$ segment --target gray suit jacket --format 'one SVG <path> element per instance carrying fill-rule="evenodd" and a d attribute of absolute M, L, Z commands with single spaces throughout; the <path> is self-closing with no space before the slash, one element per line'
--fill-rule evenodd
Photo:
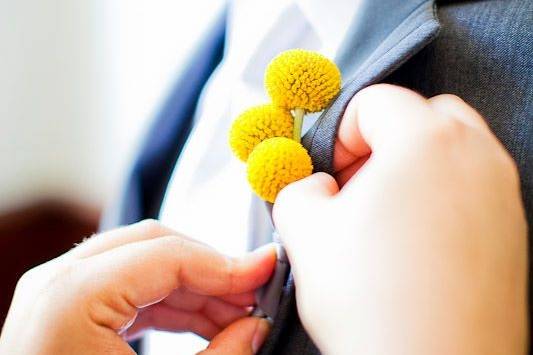
<path fill-rule="evenodd" d="M 374 83 L 387 82 L 405 86 L 428 96 L 444 93 L 456 94 L 479 110 L 516 161 L 520 172 L 523 198 L 529 225 L 533 222 L 533 0 L 434 1 L 430 0 L 362 0 L 362 7 L 353 22 L 336 61 L 343 72 L 343 90 L 303 139 L 312 157 L 316 171 L 332 172 L 333 146 L 339 121 L 348 102 L 359 90 Z M 157 217 L 168 179 L 187 136 L 201 89 L 222 56 L 225 26 L 225 13 L 213 27 L 160 111 L 133 167 L 122 197 L 108 212 L 104 221 L 104 228 L 131 223 L 144 218 Z M 297 316 L 292 277 L 284 285 L 273 329 L 262 349 L 262 354 L 318 354 L 319 352 L 303 328 Z"/>
<path fill-rule="evenodd" d="M 323 114 L 303 140 L 309 150 L 316 170 L 332 173 L 333 147 L 340 118 L 351 98 L 364 87 L 379 82 L 393 83 L 413 89 L 426 96 L 448 93 L 456 94 L 475 107 L 486 119 L 494 132 L 510 152 L 519 167 L 524 201 L 529 225 L 533 224 L 533 1 L 525 0 L 465 1 L 447 2 L 419 1 L 370 0 L 365 2 L 363 10 L 355 21 L 345 42 L 344 49 L 338 59 L 344 78 L 348 78 L 339 96 Z M 320 354 L 301 324 L 297 313 L 292 279 L 288 277 L 272 332 L 260 354 Z"/>

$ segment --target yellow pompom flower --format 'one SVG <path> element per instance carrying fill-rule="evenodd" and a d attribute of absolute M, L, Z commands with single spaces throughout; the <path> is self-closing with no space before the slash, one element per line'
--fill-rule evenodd
<path fill-rule="evenodd" d="M 281 53 L 271 61 L 266 70 L 265 77 L 265 83 L 266 89 L 274 104 L 289 109 L 302 109 L 308 112 L 317 112 L 323 110 L 339 92 L 341 83 L 341 75 L 337 66 L 329 59 L 318 53 L 300 49 L 292 49 Z"/>
<path fill-rule="evenodd" d="M 249 183 L 256 194 L 263 199 L 272 203 L 274 202 L 279 191 L 289 184 L 308 176 L 312 173 L 313 168 L 311 159 L 306 149 L 299 143 L 291 139 L 283 137 L 275 137 L 266 140 L 257 145 L 248 158 L 248 165 L 247 170 Z"/>
<path fill-rule="evenodd" d="M 250 154 L 256 145 L 269 138 L 276 137 L 291 137 L 293 133 L 293 118 L 288 110 L 269 104 L 251 107 L 236 118 L 231 128 L 229 136 L 229 142 L 232 149 L 236 156 L 241 160 L 246 162 Z"/>

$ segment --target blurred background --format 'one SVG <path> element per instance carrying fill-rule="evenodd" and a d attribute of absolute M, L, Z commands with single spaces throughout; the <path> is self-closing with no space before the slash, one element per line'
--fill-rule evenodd
<path fill-rule="evenodd" d="M 197 0 L 187 3 L 183 12 L 184 1 L 142 0 L 0 0 L 0 282 L 0 319 L 3 323 L 16 281 L 25 270 L 70 249 L 74 243 L 96 231 L 100 215 L 104 207 L 117 196 L 143 134 L 191 50 L 222 5 L 222 0 Z M 162 346 L 153 353 L 165 354 L 169 349 Z"/>

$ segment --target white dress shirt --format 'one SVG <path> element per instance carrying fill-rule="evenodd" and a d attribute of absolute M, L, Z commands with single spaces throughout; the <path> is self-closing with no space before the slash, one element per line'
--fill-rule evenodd
<path fill-rule="evenodd" d="M 180 232 L 209 244 L 226 254 L 237 255 L 247 250 L 249 243 L 250 217 L 252 193 L 246 179 L 246 165 L 233 156 L 228 144 L 228 133 L 232 122 L 239 113 L 251 106 L 268 102 L 263 83 L 264 71 L 270 60 L 279 53 L 289 48 L 302 48 L 317 51 L 333 59 L 340 45 L 359 4 L 359 0 L 234 0 L 230 5 L 225 57 L 204 88 L 195 117 L 195 124 L 176 166 L 166 192 L 160 216 L 162 222 Z M 152 331 L 147 337 L 146 348 L 147 354 L 192 354 L 206 347 L 206 342 L 196 336 L 188 334 L 164 334 Z M 312 122 L 311 117 L 306 123 L 307 128 Z"/>

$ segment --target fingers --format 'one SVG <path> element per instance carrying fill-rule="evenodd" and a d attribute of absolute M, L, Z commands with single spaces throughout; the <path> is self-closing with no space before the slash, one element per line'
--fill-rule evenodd
<path fill-rule="evenodd" d="M 255 296 L 255 292 L 244 292 L 246 293 L 237 294 L 233 294 L 221 296 L 220 299 L 224 300 L 224 301 L 237 306 L 249 306 L 254 305 L 256 301 Z"/>
<path fill-rule="evenodd" d="M 362 157 L 355 159 L 352 163 L 340 170 L 335 173 L 335 178 L 340 188 L 342 188 L 360 169 L 367 161 L 370 157 L 370 154 Z"/>
<path fill-rule="evenodd" d="M 383 149 L 392 149 L 403 142 L 416 139 L 418 135 L 422 134 L 443 121 L 452 119 L 462 122 L 468 126 L 490 132 L 489 128 L 479 113 L 457 96 L 448 94 L 440 95 L 427 99 L 410 90 L 396 86 L 385 84 L 378 84 L 366 88 L 357 93 L 350 102 L 344 114 L 338 130 L 337 140 L 335 145 L 333 166 L 341 186 L 362 166 L 361 161 L 365 161 L 372 151 Z"/>
<path fill-rule="evenodd" d="M 318 172 L 298 181 L 292 183 L 281 190 L 276 200 L 273 213 L 276 213 L 276 206 L 282 206 L 288 203 L 298 203 L 307 204 L 303 199 L 314 200 L 319 200 L 333 196 L 338 192 L 338 187 L 336 181 L 328 174 L 322 172 Z M 301 198 L 296 199 L 292 198 L 296 195 Z M 277 207 L 279 210 L 281 207 Z"/>
<path fill-rule="evenodd" d="M 180 302 L 188 306 L 196 307 L 206 301 L 203 298 L 215 297 L 196 294 L 189 291 L 185 289 L 179 289 L 173 292 L 164 300 L 172 300 L 172 302 Z M 231 305 L 236 306 L 241 308 L 255 305 L 255 290 L 237 294 L 232 294 L 217 296 L 216 298 L 222 301 Z M 194 299 L 200 299 L 199 301 Z"/>
<path fill-rule="evenodd" d="M 257 353 L 267 336 L 270 330 L 270 325 L 266 320 L 254 317 L 248 317 L 237 321 L 225 329 L 212 340 L 207 349 L 198 354 L 205 355 L 245 355 Z"/>
<path fill-rule="evenodd" d="M 290 184 L 279 193 L 273 208 L 273 219 L 276 227 L 290 256 L 293 250 L 303 251 L 300 247 L 303 239 L 295 237 L 294 233 L 286 233 L 286 231 L 293 230 L 297 225 L 300 230 L 299 235 L 305 235 L 305 231 L 301 230 L 305 225 L 307 220 L 314 218 L 326 208 L 325 203 L 337 194 L 339 190 L 337 183 L 333 177 L 325 173 L 316 173 L 303 179 Z"/>
<path fill-rule="evenodd" d="M 173 293 L 162 302 L 167 305 L 179 310 L 201 313 L 211 320 L 220 327 L 223 328 L 227 326 L 232 322 L 247 315 L 249 313 L 244 307 L 240 307 L 226 302 L 216 297 L 200 295 L 185 291 L 181 290 Z"/>
<path fill-rule="evenodd" d="M 340 190 L 334 178 L 326 173 L 319 172 L 300 180 L 290 184 L 280 191 L 276 199 L 273 209 L 273 218 L 276 226 L 288 219 L 287 217 L 297 211 L 301 210 L 302 205 L 310 206 L 314 203 L 319 202 L 336 194 Z"/>
<path fill-rule="evenodd" d="M 473 108 L 460 98 L 457 96 L 449 94 L 441 94 L 428 99 L 428 102 L 432 108 L 447 117 L 458 120 L 469 126 L 483 130 L 488 131 L 489 127 L 481 115 Z"/>
<path fill-rule="evenodd" d="M 126 340 L 133 340 L 140 336 L 146 329 L 153 329 L 176 332 L 193 332 L 201 336 L 206 339 L 210 339 L 216 334 L 226 327 L 237 320 L 249 315 L 249 311 L 244 307 L 226 302 L 220 298 L 194 294 L 182 289 L 175 291 L 161 302 L 145 308 L 141 309 L 134 322 L 125 335 Z M 235 301 L 243 303 L 243 300 L 250 301 L 248 295 L 254 296 L 252 292 L 230 296 L 238 296 Z M 246 302 L 246 306 L 254 303 L 253 296 L 250 302 Z"/>
<path fill-rule="evenodd" d="M 334 146 L 333 167 L 335 172 L 339 172 L 361 158 L 370 154 L 371 148 L 362 136 L 359 127 L 357 120 L 356 102 L 354 97 L 347 107 L 341 120 L 337 134 L 337 139 Z"/>
<path fill-rule="evenodd" d="M 142 312 L 140 312 L 132 326 L 128 329 L 125 337 L 128 340 L 132 340 L 139 336 L 147 329 L 152 329 L 164 331 L 181 332 L 192 332 L 206 339 L 211 339 L 223 329 L 203 313 L 187 311 L 173 308 L 162 303 L 159 303 Z"/>
<path fill-rule="evenodd" d="M 396 86 L 384 84 L 378 84 L 366 88 L 357 93 L 348 105 L 339 127 L 338 136 L 338 143 L 335 148 L 334 169 L 340 170 L 352 163 L 354 159 L 368 155 L 372 151 L 377 150 L 401 139 L 406 139 L 412 133 L 430 125 L 438 118 L 433 113 L 425 98 L 410 90 Z"/>
<path fill-rule="evenodd" d="M 105 325 L 113 329 L 117 329 L 130 320 L 137 308 L 152 304 L 162 299 L 179 287 L 204 295 L 215 295 L 238 294 L 254 290 L 268 280 L 273 269 L 276 259 L 274 246 L 267 246 L 240 258 L 228 258 L 207 247 L 176 236 L 169 236 L 127 244 L 84 260 L 76 271 L 76 275 L 85 287 L 84 294 L 100 301 L 92 307 L 93 319 L 97 324 Z M 110 315 L 109 309 L 119 313 Z"/>
<path fill-rule="evenodd" d="M 83 258 L 92 256 L 103 252 L 123 245 L 140 241 L 147 240 L 170 235 L 181 235 L 175 231 L 154 220 L 145 220 L 140 222 L 99 234 L 91 237 L 66 254 L 66 256 L 76 258 Z M 189 238 L 182 236 L 192 242 L 197 242 Z"/>

